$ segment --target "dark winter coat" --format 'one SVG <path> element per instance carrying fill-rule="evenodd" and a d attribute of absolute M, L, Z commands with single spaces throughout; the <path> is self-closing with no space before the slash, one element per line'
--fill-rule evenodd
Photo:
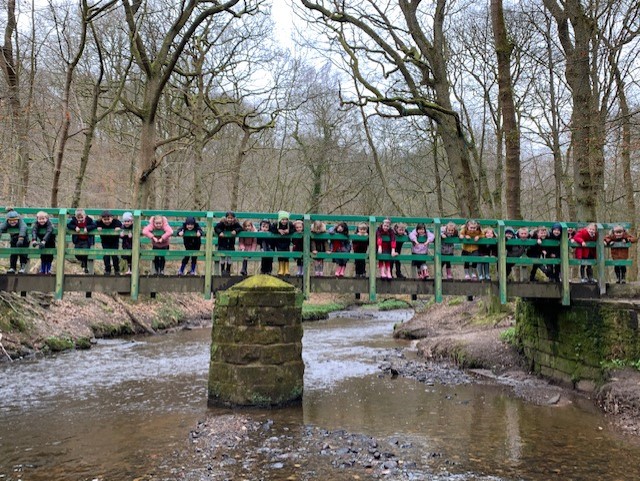
<path fill-rule="evenodd" d="M 295 232 L 295 227 L 291 221 L 288 221 L 284 224 L 278 222 L 271 225 L 271 232 L 276 236 L 273 240 L 273 247 L 278 251 L 289 251 L 291 243 L 291 239 L 289 236 Z M 283 235 L 279 231 L 279 229 L 284 231 Z"/>
<path fill-rule="evenodd" d="M 88 247 L 94 245 L 95 241 L 94 236 L 86 233 L 74 233 L 72 236 L 72 243 L 75 245 L 84 244 Z M 97 227 L 95 222 L 90 216 L 86 216 L 84 220 L 87 232 L 94 231 Z M 78 220 L 74 217 L 72 217 L 67 224 L 67 229 L 74 231 L 78 225 Z"/>
<path fill-rule="evenodd" d="M 20 217 L 17 227 L 19 232 L 10 234 L 10 247 L 28 247 L 29 243 L 28 231 L 28 227 L 24 220 Z M 0 224 L 0 233 L 6 233 L 8 229 L 13 228 L 5 221 Z M 19 242 L 21 237 L 23 242 Z"/>
<path fill-rule="evenodd" d="M 37 242 L 41 247 L 46 248 L 54 248 L 56 245 L 56 236 L 54 232 L 54 228 L 51 220 L 47 220 L 46 224 L 42 226 L 35 220 L 32 226 L 32 236 L 34 243 Z"/>
<path fill-rule="evenodd" d="M 227 250 L 231 251 L 235 250 L 236 234 L 243 230 L 241 224 L 236 220 L 228 224 L 224 219 L 216 224 L 214 230 L 218 237 L 218 250 Z M 224 233 L 222 237 L 219 236 Z M 235 231 L 235 234 L 231 233 Z"/>
<path fill-rule="evenodd" d="M 119 233 L 112 234 L 101 234 L 100 237 L 102 248 L 107 249 L 118 249 L 120 240 Z M 122 224 L 120 220 L 114 218 L 111 223 L 107 226 L 101 219 L 96 222 L 96 228 L 111 229 L 122 228 Z"/>
<path fill-rule="evenodd" d="M 202 239 L 203 231 L 200 224 L 194 221 L 188 223 L 194 225 L 194 228 L 190 230 L 187 228 L 187 224 L 186 220 L 178 230 L 178 236 L 182 236 L 183 240 L 183 244 L 186 250 L 200 250 L 202 243 Z M 183 235 L 188 232 L 188 233 L 192 233 L 195 235 Z M 200 232 L 200 237 L 194 234 Z"/>

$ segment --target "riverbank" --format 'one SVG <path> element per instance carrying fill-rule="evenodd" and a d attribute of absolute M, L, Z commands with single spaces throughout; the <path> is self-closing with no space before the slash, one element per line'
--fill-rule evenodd
<path fill-rule="evenodd" d="M 561 386 L 530 374 L 526 361 L 517 348 L 514 341 L 514 308 L 510 305 L 500 308 L 487 305 L 484 299 L 476 299 L 469 301 L 464 298 L 447 298 L 442 304 L 429 304 L 409 321 L 395 328 L 394 337 L 414 340 L 418 359 L 408 359 L 404 356 L 391 357 L 382 368 L 387 372 L 420 380 L 431 379 L 434 365 L 442 366 L 448 364 L 454 367 L 464 369 L 479 380 L 488 380 L 512 387 L 515 395 L 533 404 L 562 406 L 575 401 L 576 397 L 587 398 L 601 409 L 613 426 L 627 434 L 640 435 L 640 371 L 630 368 L 609 370 L 607 382 L 600 387 L 588 382 L 583 384 L 586 389 L 579 391 L 570 386 Z"/>

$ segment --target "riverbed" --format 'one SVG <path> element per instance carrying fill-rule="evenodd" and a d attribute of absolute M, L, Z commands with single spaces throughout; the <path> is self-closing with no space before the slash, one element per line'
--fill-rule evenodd
<path fill-rule="evenodd" d="M 355 314 L 351 311 L 324 321 L 304 325 L 305 390 L 302 406 L 280 410 L 250 411 L 250 415 L 271 428 L 273 438 L 289 433 L 292 445 L 301 442 L 292 433 L 319 429 L 324 433 L 351 433 L 393 443 L 411 468 L 403 472 L 426 473 L 434 479 L 546 480 L 550 479 L 579 480 L 596 479 L 608 481 L 640 479 L 640 446 L 635 439 L 615 433 L 587 399 L 560 406 L 534 406 L 514 397 L 509 387 L 467 379 L 463 373 L 455 373 L 453 384 L 426 383 L 382 374 L 379 367 L 382 360 L 410 347 L 407 342 L 392 339 L 393 324 L 408 319 L 411 311 L 378 312 L 363 310 Z M 176 455 L 191 449 L 193 432 L 200 421 L 222 422 L 232 411 L 207 409 L 206 392 L 210 328 L 122 340 L 102 340 L 90 350 L 64 353 L 38 360 L 0 365 L 0 480 L 102 480 L 162 479 L 160 472 L 201 473 L 204 467 L 181 465 L 186 458 Z M 228 473 L 240 473 L 248 479 L 316 479 L 296 475 L 300 463 L 284 460 L 271 470 L 248 464 L 235 469 L 229 462 Z M 211 459 L 208 470 L 224 472 L 223 459 Z M 318 479 L 333 479 L 326 471 Z"/>

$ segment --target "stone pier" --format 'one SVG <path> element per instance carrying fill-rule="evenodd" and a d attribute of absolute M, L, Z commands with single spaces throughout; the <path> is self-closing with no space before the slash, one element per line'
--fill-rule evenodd
<path fill-rule="evenodd" d="M 208 389 L 208 404 L 214 406 L 280 406 L 300 402 L 302 398 L 304 366 L 302 358 L 302 293 L 293 286 L 275 277 L 264 275 L 255 275 L 217 295 L 214 311 Z"/>

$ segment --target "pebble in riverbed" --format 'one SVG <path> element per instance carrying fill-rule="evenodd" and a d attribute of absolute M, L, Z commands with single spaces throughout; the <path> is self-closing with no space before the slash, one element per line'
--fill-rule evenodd
<path fill-rule="evenodd" d="M 394 351 L 393 353 L 389 353 L 382 356 L 378 359 L 380 369 L 387 375 L 404 377 L 414 379 L 427 385 L 441 384 L 444 385 L 457 385 L 470 383 L 472 379 L 469 375 L 454 366 L 447 363 L 439 363 L 422 360 L 407 360 L 401 351 Z"/>

